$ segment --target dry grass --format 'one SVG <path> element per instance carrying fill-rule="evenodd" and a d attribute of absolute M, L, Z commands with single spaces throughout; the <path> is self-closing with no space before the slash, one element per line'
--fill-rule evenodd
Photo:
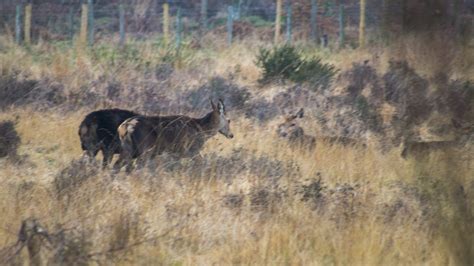
<path fill-rule="evenodd" d="M 363 149 L 318 143 L 315 152 L 310 153 L 292 149 L 287 143 L 277 138 L 272 123 L 260 125 L 240 117 L 232 117 L 233 141 L 217 135 L 207 143 L 203 152 L 206 167 L 184 161 L 172 171 L 166 169 L 166 160 L 157 171 L 144 170 L 115 176 L 109 171 L 88 171 L 89 175 L 80 176 L 81 167 L 96 167 L 70 163 L 81 155 L 77 129 L 81 119 L 89 110 L 83 109 L 73 112 L 54 110 L 39 112 L 23 106 L 0 113 L 0 120 L 18 119 L 17 129 L 22 140 L 18 154 L 28 156 L 23 163 L 16 165 L 0 159 L 0 212 L 0 248 L 15 244 L 21 220 L 35 216 L 51 234 L 65 229 L 65 237 L 71 239 L 86 239 L 68 245 L 87 257 L 88 262 L 127 264 L 200 264 L 371 265 L 389 264 L 470 265 L 474 262 L 473 223 L 474 198 L 473 159 L 466 151 L 432 154 L 427 158 L 402 160 L 396 148 L 384 155 L 372 147 Z M 74 50 L 39 46 L 32 54 L 3 40 L 3 47 L 12 46 L 0 54 L 0 73 L 17 70 L 30 78 L 42 79 L 47 78 L 64 85 L 67 90 L 76 91 L 82 86 L 94 87 L 91 81 L 102 77 L 121 81 L 124 86 L 140 84 L 145 78 L 140 63 L 125 60 L 115 66 L 105 59 L 92 59 L 91 51 L 81 55 Z M 279 85 L 263 88 L 256 87 L 259 74 L 247 49 L 256 51 L 258 44 L 241 42 L 229 49 L 217 43 L 216 49 L 189 51 L 179 76 L 171 76 L 170 90 L 180 92 L 210 76 L 234 73 L 238 64 L 237 83 L 250 88 L 252 94 L 272 95 Z M 371 55 L 371 51 L 344 51 L 332 56 L 319 51 L 320 55 L 344 69 L 349 67 L 353 61 L 362 61 Z M 54 182 L 67 167 L 82 180 L 62 194 L 57 193 Z M 159 64 L 161 50 L 148 43 L 137 44 L 140 58 L 149 58 L 151 66 Z M 320 192 L 309 190 L 319 178 L 323 187 Z M 56 249 L 43 249 L 45 256 L 54 257 Z M 382 59 L 374 65 L 382 71 L 385 63 Z M 313 124 L 304 125 L 311 132 L 317 131 Z M 203 64 L 197 76 L 191 71 Z M 238 165 L 247 167 L 239 171 Z"/>
<path fill-rule="evenodd" d="M 50 231 L 59 225 L 83 231 L 92 244 L 91 251 L 97 252 L 121 245 L 125 246 L 166 233 L 158 239 L 128 248 L 112 259 L 102 255 L 99 259 L 124 263 L 245 264 L 355 264 L 362 265 L 387 264 L 446 264 L 462 264 L 472 259 L 472 240 L 463 238 L 464 233 L 473 229 L 470 222 L 473 195 L 472 186 L 472 162 L 459 163 L 455 168 L 448 165 L 443 157 L 434 158 L 422 165 L 412 161 L 405 162 L 394 152 L 384 156 L 373 150 L 361 150 L 321 144 L 313 155 L 292 150 L 266 128 L 254 128 L 250 138 L 247 121 L 241 120 L 232 125 L 236 138 L 231 141 L 219 136 L 213 139 L 206 145 L 205 156 L 217 150 L 224 157 L 239 147 L 256 154 L 296 164 L 300 170 L 295 174 L 285 170 L 277 183 L 285 193 L 275 203 L 256 209 L 251 197 L 253 189 L 265 189 L 272 191 L 269 178 L 252 171 L 237 172 L 229 184 L 216 172 L 211 171 L 209 175 L 193 178 L 185 171 L 136 172 L 127 177 L 124 173 L 113 178 L 107 170 L 92 176 L 70 192 L 66 197 L 57 198 L 52 182 L 60 170 L 67 166 L 69 161 L 80 156 L 79 144 L 75 133 L 81 113 L 62 119 L 55 113 L 38 114 L 30 111 L 15 111 L 20 114 L 18 129 L 24 144 L 19 152 L 30 156 L 28 165 L 14 166 L 2 162 L 1 179 L 2 184 L 1 195 L 3 218 L 0 227 L 4 229 L 0 235 L 2 247 L 16 242 L 16 232 L 21 221 L 28 217 L 37 217 Z M 297 193 L 299 185 L 316 178 L 318 172 L 322 175 L 323 184 L 328 187 L 327 193 L 315 207 L 309 202 L 301 202 L 301 195 Z M 233 194 L 243 195 L 243 204 L 239 207 L 226 206 L 224 196 Z M 347 194 L 340 194 L 341 184 L 348 184 L 355 190 Z M 464 186 L 465 198 L 458 198 L 455 186 Z M 14 113 L 6 113 L 1 118 L 11 118 Z M 411 194 L 414 189 L 420 194 Z M 210 167 L 218 169 L 219 165 Z"/>

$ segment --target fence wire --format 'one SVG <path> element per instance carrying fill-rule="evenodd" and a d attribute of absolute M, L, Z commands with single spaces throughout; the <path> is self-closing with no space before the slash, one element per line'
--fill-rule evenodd
<path fill-rule="evenodd" d="M 251 34 L 251 28 L 268 28 L 269 33 L 274 26 L 276 13 L 276 0 L 238 0 L 228 1 L 206 0 L 176 0 L 172 1 L 156 0 L 98 0 L 92 1 L 82 0 L 32 0 L 32 7 L 31 35 L 33 42 L 40 40 L 68 40 L 77 35 L 80 29 L 81 5 L 93 1 L 93 22 L 94 38 L 98 39 L 108 36 L 119 36 L 119 5 L 123 4 L 125 11 L 125 31 L 129 38 L 145 38 L 150 34 L 163 34 L 163 6 L 166 2 L 169 6 L 171 30 L 176 28 L 176 16 L 179 8 L 182 19 L 183 36 L 195 35 L 210 31 L 225 32 L 226 23 L 229 17 L 228 6 L 232 6 L 234 11 L 232 17 L 235 22 L 232 28 L 240 33 L 240 38 L 244 38 Z M 336 40 L 343 29 L 348 43 L 357 38 L 357 30 L 360 18 L 360 2 L 356 0 L 317 0 L 317 11 L 315 20 L 317 27 L 318 39 L 323 35 L 327 35 L 331 39 Z M 287 13 L 285 6 L 291 4 L 292 8 L 291 31 L 293 40 L 303 40 L 310 39 L 311 23 L 311 0 L 295 0 L 291 1 L 283 1 L 282 30 L 284 34 Z M 394 22 L 384 17 L 389 12 L 392 17 L 396 16 L 403 18 L 403 8 L 407 1 L 367 0 L 366 13 L 366 26 L 369 33 L 379 31 L 387 21 Z M 1 0 L 0 7 L 0 34 L 15 33 L 17 5 L 21 6 L 20 27 L 23 32 L 24 7 L 28 1 L 10 0 Z M 457 12 L 456 15 L 468 16 L 471 21 L 474 8 L 474 0 L 455 0 L 448 1 L 443 10 L 435 12 Z M 206 23 L 203 23 L 202 3 L 207 2 L 206 17 Z M 341 28 L 341 15 L 343 23 Z"/>

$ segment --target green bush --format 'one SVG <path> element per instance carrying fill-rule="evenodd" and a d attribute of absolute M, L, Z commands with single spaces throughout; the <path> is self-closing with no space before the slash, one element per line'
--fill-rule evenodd
<path fill-rule="evenodd" d="M 263 83 L 267 83 L 274 80 L 290 80 L 294 82 L 302 83 L 306 82 L 312 85 L 314 89 L 321 88 L 327 88 L 335 75 L 338 71 L 335 67 L 329 64 L 322 63 L 320 58 L 303 58 L 300 53 L 295 47 L 288 45 L 277 47 L 270 49 L 261 48 L 257 56 L 256 65 L 262 69 L 263 76 L 260 82 Z"/>
<path fill-rule="evenodd" d="M 277 47 L 271 50 L 263 48 L 261 48 L 259 53 L 257 56 L 257 60 L 256 65 L 263 69 L 263 76 L 261 80 L 263 82 L 267 82 L 276 79 L 290 79 L 294 75 L 298 68 L 303 62 L 299 54 L 294 47 L 287 45 L 283 45 L 285 46 Z"/>
<path fill-rule="evenodd" d="M 273 25 L 273 21 L 270 21 L 266 20 L 259 16 L 246 16 L 248 17 L 244 17 L 240 20 L 245 21 L 250 23 L 255 27 L 272 27 Z"/>
<path fill-rule="evenodd" d="M 338 72 L 333 65 L 327 64 L 321 62 L 321 59 L 317 58 L 312 58 L 307 60 L 303 60 L 296 72 L 291 76 L 291 80 L 298 82 L 308 82 L 318 87 L 327 88 L 330 84 L 334 75 Z"/>

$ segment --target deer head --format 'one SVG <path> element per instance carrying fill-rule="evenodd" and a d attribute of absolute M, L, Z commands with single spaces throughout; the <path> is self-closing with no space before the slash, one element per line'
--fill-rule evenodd
<path fill-rule="evenodd" d="M 302 107 L 296 114 L 292 114 L 286 117 L 283 123 L 279 124 L 277 130 L 277 134 L 281 137 L 283 138 L 294 139 L 301 137 L 304 135 L 304 130 L 298 124 L 296 120 L 303 117 L 304 115 L 304 111 Z"/>
<path fill-rule="evenodd" d="M 233 138 L 234 136 L 230 129 L 230 120 L 226 117 L 226 113 L 225 106 L 222 100 L 220 98 L 218 101 L 217 106 L 210 98 L 211 105 L 213 110 L 213 114 L 215 126 L 217 128 L 218 132 L 228 138 Z"/>

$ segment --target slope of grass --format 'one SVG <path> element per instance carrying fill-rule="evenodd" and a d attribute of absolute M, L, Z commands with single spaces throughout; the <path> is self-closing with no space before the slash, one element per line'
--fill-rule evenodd
<path fill-rule="evenodd" d="M 42 44 L 26 49 L 16 47 L 7 40 L 1 38 L 0 71 L 3 75 L 15 72 L 19 79 L 47 80 L 46 84 L 61 84 L 71 108 L 58 107 L 38 109 L 30 106 L 10 107 L 0 113 L 0 120 L 18 120 L 16 127 L 22 141 L 18 154 L 24 158 L 18 164 L 0 158 L 0 212 L 0 253 L 17 242 L 21 221 L 33 216 L 52 234 L 52 248 L 43 248 L 41 253 L 52 261 L 67 261 L 111 264 L 259 264 L 370 265 L 387 264 L 472 265 L 474 257 L 473 229 L 474 183 L 472 150 L 437 152 L 423 158 L 401 159 L 396 148 L 384 154 L 370 144 L 367 149 L 318 143 L 314 153 L 296 150 L 275 135 L 275 121 L 265 124 L 258 124 L 243 117 L 237 112 L 232 114 L 232 128 L 235 138 L 230 141 L 219 135 L 208 141 L 203 152 L 204 161 L 199 164 L 188 160 L 173 164 L 164 158 L 159 161 L 157 170 L 141 170 L 128 175 L 99 170 L 96 165 L 85 165 L 79 161 L 81 154 L 77 128 L 83 116 L 93 109 L 118 104 L 105 102 L 79 107 L 85 99 L 73 95 L 102 89 L 112 81 L 121 84 L 126 102 L 127 93 L 144 90 L 155 85 L 165 89 L 168 97 L 188 91 L 214 75 L 227 76 L 238 84 L 248 88 L 253 96 L 268 97 L 282 90 L 279 84 L 262 87 L 256 86 L 260 74 L 253 61 L 261 43 L 242 41 L 227 49 L 223 42 L 199 50 L 186 46 L 179 63 L 168 55 L 168 50 L 155 42 L 131 43 L 127 51 L 109 47 L 92 51 L 80 51 L 76 48 L 58 47 Z M 349 68 L 352 62 L 368 59 L 373 52 L 344 50 L 334 54 L 308 48 L 308 54 L 314 53 L 341 69 Z M 171 64 L 176 68 L 163 81 L 153 73 L 161 64 Z M 381 56 L 374 59 L 373 66 L 383 73 L 386 51 L 380 49 Z M 303 124 L 309 133 L 320 130 L 310 121 Z M 15 260 L 27 260 L 25 249 Z M 192 115 L 202 115 L 204 110 L 195 110 Z M 73 179 L 78 182 L 59 182 Z"/>

